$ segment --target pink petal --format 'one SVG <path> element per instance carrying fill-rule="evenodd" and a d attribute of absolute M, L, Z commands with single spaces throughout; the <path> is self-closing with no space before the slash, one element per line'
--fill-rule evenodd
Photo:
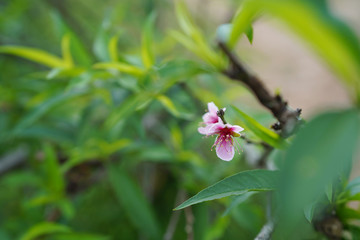
<path fill-rule="evenodd" d="M 209 129 L 213 126 L 211 125 L 207 125 L 204 127 L 199 127 L 198 130 L 199 133 L 205 135 L 212 135 L 210 134 L 209 133 Z"/>
<path fill-rule="evenodd" d="M 216 153 L 219 158 L 225 161 L 229 161 L 233 159 L 235 152 L 233 144 L 233 141 L 231 137 L 225 139 L 227 140 L 226 142 L 224 137 L 222 142 L 221 140 L 217 145 L 216 148 Z"/>
<path fill-rule="evenodd" d="M 218 117 L 215 113 L 215 116 L 213 113 L 209 112 L 207 113 L 205 113 L 202 118 L 203 118 L 204 123 L 209 124 L 217 123 L 218 121 Z"/>
<path fill-rule="evenodd" d="M 208 109 L 210 113 L 215 113 L 216 114 L 219 109 L 218 108 L 213 102 L 209 102 L 208 105 Z"/>
<path fill-rule="evenodd" d="M 245 129 L 237 125 L 233 125 L 227 124 L 227 128 L 228 128 L 232 131 L 236 133 L 238 133 L 244 130 Z"/>
<path fill-rule="evenodd" d="M 220 122 L 213 124 L 207 126 L 210 126 L 208 131 L 208 135 L 212 135 L 217 134 L 223 129 L 225 128 L 225 126 L 220 120 Z"/>

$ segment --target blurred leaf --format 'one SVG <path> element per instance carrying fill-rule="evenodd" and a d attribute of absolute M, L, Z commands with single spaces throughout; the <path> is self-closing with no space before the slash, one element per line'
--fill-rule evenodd
<path fill-rule="evenodd" d="M 170 113 L 174 116 L 178 118 L 188 119 L 191 118 L 191 115 L 187 113 L 183 112 L 180 112 L 177 108 L 174 103 L 171 99 L 164 95 L 158 95 L 156 98 L 165 108 Z"/>
<path fill-rule="evenodd" d="M 226 217 L 220 217 L 216 219 L 214 224 L 213 225 L 209 227 L 208 231 L 207 231 L 205 236 L 205 240 L 212 240 L 221 239 L 224 234 L 230 223 L 230 218 L 225 216 Z"/>
<path fill-rule="evenodd" d="M 260 0 L 245 1 L 242 9 L 234 19 L 233 28 L 229 43 L 232 48 L 239 37 L 250 25 L 257 12 L 262 11 L 273 15 L 279 18 L 285 23 L 303 39 L 308 42 L 314 51 L 322 57 L 325 62 L 341 77 L 352 92 L 355 90 L 356 101 L 360 101 L 360 47 L 359 40 L 354 32 L 343 22 L 339 20 L 329 12 L 324 4 L 315 4 L 311 1 L 293 0 L 295 1 L 280 0 L 276 1 Z"/>
<path fill-rule="evenodd" d="M 109 164 L 107 169 L 108 171 L 110 183 L 122 208 L 126 213 L 132 223 L 138 230 L 140 232 L 152 239 L 156 240 L 161 238 L 159 226 L 154 214 L 150 205 L 143 194 L 141 190 L 135 182 L 128 175 L 125 168 L 119 165 L 119 167 L 113 164 Z"/>
<path fill-rule="evenodd" d="M 86 69 L 85 68 L 77 67 L 73 67 L 69 69 L 58 68 L 54 68 L 47 74 L 46 78 L 50 80 L 56 78 L 63 78 L 76 77 L 80 75 L 86 71 Z"/>
<path fill-rule="evenodd" d="M 233 198 L 231 202 L 230 206 L 227 207 L 222 216 L 224 216 L 228 215 L 231 211 L 232 210 L 239 205 L 247 200 L 253 195 L 257 192 L 247 192 L 245 193 L 240 195 Z"/>
<path fill-rule="evenodd" d="M 325 195 L 326 193 L 327 198 L 331 204 L 333 201 L 333 184 L 331 183 L 327 185 L 325 191 Z"/>
<path fill-rule="evenodd" d="M 63 92 L 47 100 L 28 113 L 18 122 L 13 130 L 12 134 L 15 135 L 20 134 L 23 130 L 31 125 L 41 117 L 48 111 L 52 108 L 59 104 L 63 103 L 68 100 L 72 99 L 76 97 L 84 95 L 87 91 L 71 91 L 69 92 Z"/>
<path fill-rule="evenodd" d="M 252 44 L 253 40 L 253 28 L 251 25 L 250 28 L 249 26 L 245 32 L 246 35 L 250 43 Z"/>
<path fill-rule="evenodd" d="M 352 219 L 353 220 L 359 220 L 360 218 L 360 211 L 356 209 L 354 209 L 347 207 L 342 207 L 344 208 L 340 208 L 337 212 L 338 215 L 342 221 L 347 222 L 347 221 Z"/>
<path fill-rule="evenodd" d="M 253 36 L 253 32 L 252 27 L 251 25 L 258 12 L 258 10 L 251 2 L 247 1 L 245 1 L 242 5 L 240 9 L 234 18 L 232 22 L 232 28 L 228 42 L 229 45 L 232 49 L 242 34 L 246 34 L 248 38 L 250 43 L 252 43 Z"/>
<path fill-rule="evenodd" d="M 212 200 L 234 195 L 238 195 L 243 194 L 250 191 L 270 191 L 275 189 L 276 187 L 277 178 L 279 174 L 277 171 L 261 170 L 251 170 L 249 171 L 244 171 L 224 179 L 205 189 L 175 208 L 175 210 L 179 210 L 186 207 L 199 203 Z"/>
<path fill-rule="evenodd" d="M 326 186 L 342 173 L 349 163 L 351 163 L 359 134 L 359 114 L 355 109 L 346 111 L 322 114 L 311 121 L 302 129 L 298 133 L 288 150 L 285 156 L 283 168 L 281 170 L 279 189 L 280 193 L 280 203 L 281 209 L 280 213 L 281 219 L 281 228 L 279 234 L 288 234 L 293 231 L 295 226 L 302 217 L 301 213 L 304 208 L 313 201 L 320 197 L 324 193 Z"/>
<path fill-rule="evenodd" d="M 358 177 L 354 179 L 347 185 L 345 190 L 348 190 L 349 191 L 351 196 L 354 196 L 359 194 L 360 192 L 360 177 Z"/>
<path fill-rule="evenodd" d="M 209 64 L 218 69 L 223 69 L 225 66 L 225 62 L 221 55 L 212 49 L 207 42 L 201 32 L 195 25 L 186 6 L 183 1 L 176 1 L 176 15 L 180 26 L 187 36 L 184 35 L 176 31 L 172 32 L 174 39 L 178 41 L 195 53 L 199 57 L 206 61 Z"/>
<path fill-rule="evenodd" d="M 66 62 L 62 59 L 56 56 L 42 50 L 32 48 L 17 46 L 12 46 L 8 45 L 10 46 L 0 46 L 0 53 L 10 54 L 13 55 L 24 58 L 28 60 L 33 61 L 46 66 L 53 68 L 67 68 L 68 66 Z"/>
<path fill-rule="evenodd" d="M 311 223 L 313 218 L 316 205 L 316 203 L 312 203 L 308 205 L 304 208 L 304 214 L 306 219 Z"/>
<path fill-rule="evenodd" d="M 118 62 L 114 63 L 108 62 L 110 63 L 101 62 L 103 63 L 97 63 L 92 66 L 96 69 L 106 69 L 104 70 L 114 69 L 119 71 L 123 73 L 125 73 L 138 77 L 143 75 L 144 73 L 142 69 L 136 66 L 131 65 L 126 63 L 120 63 Z"/>
<path fill-rule="evenodd" d="M 260 139 L 264 141 L 270 145 L 276 148 L 283 148 L 286 146 L 286 142 L 277 134 L 271 130 L 266 128 L 259 123 L 253 118 L 246 114 L 236 107 L 235 106 L 231 106 L 235 111 L 240 118 L 246 128 L 247 128 L 260 138 Z"/>
<path fill-rule="evenodd" d="M 45 155 L 45 159 L 44 164 L 46 171 L 47 179 L 46 183 L 48 186 L 49 193 L 50 192 L 56 196 L 60 197 L 64 194 L 65 186 L 65 182 L 61 173 L 58 160 L 56 154 L 54 150 L 50 145 L 46 144 L 43 146 L 43 150 Z"/>
<path fill-rule="evenodd" d="M 170 128 L 171 137 L 171 141 L 174 148 L 175 149 L 178 151 L 181 151 L 179 150 L 183 149 L 183 137 L 182 132 L 180 128 L 177 124 L 172 124 Z"/>
<path fill-rule="evenodd" d="M 78 233 L 61 233 L 59 234 L 53 234 L 55 235 L 51 236 L 51 240 L 110 240 L 113 238 L 105 236 L 96 234 Z"/>
<path fill-rule="evenodd" d="M 92 57 L 84 45 L 81 40 L 77 35 L 68 25 L 64 20 L 61 15 L 57 10 L 53 9 L 50 11 L 50 15 L 52 19 L 53 24 L 57 33 L 58 37 L 59 38 L 65 35 L 69 35 L 71 39 L 71 43 L 72 43 L 70 47 L 72 54 L 73 52 L 73 57 L 77 63 L 82 65 L 85 66 L 90 66 L 92 61 Z"/>
<path fill-rule="evenodd" d="M 71 54 L 70 45 L 70 34 L 67 34 L 63 36 L 61 44 L 62 49 L 62 53 L 64 61 L 67 66 L 67 68 L 72 68 L 74 66 L 73 59 Z"/>
<path fill-rule="evenodd" d="M 110 40 L 109 42 L 108 49 L 111 61 L 113 62 L 117 62 L 118 60 L 118 47 L 117 49 L 118 39 L 120 37 L 116 36 L 113 36 Z"/>
<path fill-rule="evenodd" d="M 21 238 L 21 240 L 34 240 L 41 236 L 46 235 L 58 233 L 67 233 L 71 231 L 69 227 L 62 225 L 54 223 L 48 222 L 42 222 L 30 228 Z"/>
<path fill-rule="evenodd" d="M 145 23 L 145 25 L 142 34 L 141 57 L 142 56 L 143 63 L 146 69 L 147 69 L 151 68 L 154 64 L 155 62 L 155 58 L 153 50 L 153 38 L 154 24 L 156 15 L 152 12 Z"/>
<path fill-rule="evenodd" d="M 69 143 L 73 141 L 73 135 L 69 132 L 68 132 L 63 129 L 59 129 L 48 127 L 42 124 L 40 125 L 36 125 L 28 127 L 17 133 L 16 136 L 20 138 L 30 138 L 37 139 L 50 140 L 54 141 L 58 143 L 63 143 L 67 142 Z"/>
<path fill-rule="evenodd" d="M 134 112 L 135 112 L 138 106 L 152 98 L 152 95 L 148 93 L 144 92 L 131 96 L 125 100 L 118 106 L 114 109 L 108 118 L 105 123 L 105 127 L 107 130 L 111 130 L 120 120 L 125 119 Z"/>

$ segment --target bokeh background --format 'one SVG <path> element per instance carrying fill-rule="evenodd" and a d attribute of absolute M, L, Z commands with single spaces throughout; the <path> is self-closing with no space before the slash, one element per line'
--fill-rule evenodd
<path fill-rule="evenodd" d="M 231 198 L 202 204 L 180 211 L 172 211 L 175 206 L 204 188 L 225 177 L 242 170 L 253 168 L 252 161 L 258 150 L 239 139 L 239 153 L 230 163 L 219 160 L 211 149 L 214 138 L 204 138 L 196 131 L 208 101 L 213 101 L 221 108 L 235 103 L 266 126 L 270 126 L 274 121 L 270 113 L 263 109 L 246 88 L 206 69 L 203 63 L 180 45 L 169 33 L 178 28 L 173 1 L 159 0 L 106 1 L 90 0 L 0 0 L 0 45 L 15 45 L 39 49 L 61 57 L 65 35 L 70 39 L 70 49 L 75 65 L 69 71 L 62 71 L 9 54 L 0 54 L 0 207 L 0 239 L 78 239 L 253 239 L 265 221 L 265 198 L 260 194 L 244 200 L 243 204 L 231 207 Z M 302 108 L 304 117 L 308 118 L 324 110 L 350 106 L 350 98 L 336 77 L 302 41 L 277 20 L 267 17 L 254 22 L 254 39 L 252 44 L 244 37 L 237 47 L 238 55 L 254 73 L 262 79 L 271 91 L 279 91 L 291 106 Z M 188 1 L 187 5 L 194 18 L 211 42 L 219 25 L 229 22 L 239 5 L 239 1 L 209 0 Z M 111 61 L 111 49 L 116 51 L 118 60 L 140 68 L 144 67 L 141 61 L 141 47 L 144 30 L 150 15 L 156 13 L 155 26 L 152 30 L 156 63 L 146 76 L 140 77 L 110 69 L 93 68 L 94 63 Z M 329 1 L 332 11 L 350 25 L 360 36 L 360 2 L 356 0 Z M 229 117 L 235 125 L 236 119 L 229 110 Z M 149 94 L 155 98 L 146 98 Z"/>

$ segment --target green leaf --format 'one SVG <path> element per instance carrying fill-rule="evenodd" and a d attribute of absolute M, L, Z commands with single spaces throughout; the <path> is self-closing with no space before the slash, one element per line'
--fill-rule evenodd
<path fill-rule="evenodd" d="M 234 27 L 230 39 L 229 44 L 232 48 L 241 34 L 250 26 L 251 22 L 259 11 L 270 14 L 280 19 L 287 25 L 312 47 L 313 51 L 317 53 L 330 67 L 333 71 L 337 73 L 347 86 L 350 92 L 353 93 L 359 103 L 360 101 L 360 47 L 359 40 L 355 33 L 343 22 L 338 19 L 329 12 L 324 4 L 313 4 L 314 1 L 296 0 L 291 1 L 285 0 L 272 1 L 264 0 L 253 0 L 251 1 L 245 1 L 242 9 L 235 18 L 233 23 Z"/>
<path fill-rule="evenodd" d="M 222 216 L 226 216 L 227 215 L 236 207 L 247 200 L 253 195 L 257 192 L 247 192 L 245 193 L 235 197 L 232 201 L 230 205 L 224 212 Z"/>
<path fill-rule="evenodd" d="M 64 194 L 65 187 L 65 183 L 64 179 L 60 170 L 59 163 L 54 150 L 51 146 L 52 145 L 44 144 L 43 149 L 45 156 L 44 166 L 46 170 L 46 176 L 47 174 L 46 181 L 47 179 L 46 184 L 49 192 L 50 192 L 54 195 L 60 197 Z"/>
<path fill-rule="evenodd" d="M 116 62 L 118 61 L 118 50 L 117 46 L 118 40 L 119 37 L 117 36 L 113 36 L 110 40 L 108 45 L 108 49 L 111 61 Z"/>
<path fill-rule="evenodd" d="M 181 28 L 185 32 L 186 36 L 185 36 L 178 32 L 174 31 L 172 34 L 174 38 L 192 51 L 198 56 L 217 69 L 224 69 L 226 63 L 222 56 L 212 49 L 210 45 L 207 43 L 206 39 L 198 28 L 196 27 L 186 6 L 183 1 L 176 1 L 176 11 L 177 19 Z"/>
<path fill-rule="evenodd" d="M 310 204 L 304 208 L 304 214 L 306 219 L 311 223 L 313 218 L 316 205 L 316 203 L 315 202 Z"/>
<path fill-rule="evenodd" d="M 145 67 L 147 69 L 151 68 L 154 64 L 155 62 L 155 58 L 153 50 L 153 38 L 154 24 L 156 15 L 152 12 L 146 21 L 142 34 L 142 35 L 141 56 Z"/>
<path fill-rule="evenodd" d="M 154 240 L 161 239 L 160 230 L 157 219 L 156 218 L 149 203 L 146 199 L 139 187 L 128 175 L 126 169 L 121 166 L 117 166 L 113 164 L 109 164 L 107 170 L 108 170 L 110 183 L 122 208 L 126 213 L 129 219 L 136 228 L 146 236 Z"/>
<path fill-rule="evenodd" d="M 251 131 L 262 140 L 269 144 L 270 145 L 276 148 L 283 148 L 286 146 L 286 142 L 277 134 L 269 129 L 266 128 L 259 123 L 254 119 L 248 115 L 243 112 L 235 106 L 231 106 L 235 111 L 240 118 L 243 123 L 245 130 L 246 128 Z"/>
<path fill-rule="evenodd" d="M 253 40 L 253 28 L 251 25 L 250 28 L 249 26 L 245 32 L 246 35 L 250 43 L 252 44 Z"/>
<path fill-rule="evenodd" d="M 23 130 L 31 125 L 45 114 L 51 109 L 56 106 L 66 101 L 85 94 L 87 92 L 85 91 L 71 91 L 67 92 L 63 92 L 49 99 L 48 99 L 43 103 L 39 105 L 34 109 L 25 115 L 17 124 L 11 133 L 15 136 L 19 134 L 21 135 L 21 133 Z"/>
<path fill-rule="evenodd" d="M 21 240 L 34 240 L 41 236 L 46 235 L 58 233 L 67 233 L 71 231 L 69 227 L 62 225 L 54 223 L 48 222 L 42 222 L 44 223 L 40 223 L 30 228 L 21 238 Z"/>
<path fill-rule="evenodd" d="M 54 234 L 51 238 L 51 240 L 111 240 L 112 238 L 110 237 L 96 234 L 80 233 L 62 233 L 60 234 Z"/>
<path fill-rule="evenodd" d="M 144 71 L 140 68 L 136 66 L 131 65 L 126 63 L 114 62 L 110 63 L 112 62 L 105 63 L 107 62 L 103 62 L 101 63 L 97 63 L 92 66 L 96 69 L 106 69 L 104 70 L 114 69 L 119 71 L 123 73 L 125 73 L 138 77 L 143 75 L 144 73 Z"/>
<path fill-rule="evenodd" d="M 339 112 L 325 113 L 308 122 L 303 129 L 299 131 L 292 144 L 287 151 L 284 158 L 284 164 L 281 170 L 279 189 L 280 197 L 280 207 L 281 229 L 279 234 L 290 234 L 294 229 L 302 217 L 301 211 L 309 204 L 319 198 L 324 194 L 327 185 L 332 182 L 342 174 L 352 160 L 359 135 L 360 125 L 358 110 L 348 110 Z"/>
<path fill-rule="evenodd" d="M 72 68 L 74 66 L 73 59 L 71 54 L 70 45 L 70 34 L 67 34 L 63 36 L 61 43 L 62 49 L 62 53 L 64 61 L 67 66 L 67 68 Z"/>
<path fill-rule="evenodd" d="M 156 98 L 165 108 L 166 110 L 174 116 L 178 118 L 188 119 L 191 118 L 191 115 L 183 112 L 180 112 L 171 99 L 166 96 L 161 94 L 162 95 L 158 95 Z"/>
<path fill-rule="evenodd" d="M 238 40 L 242 34 L 246 34 L 250 42 L 251 43 L 252 43 L 253 33 L 251 24 L 258 13 L 259 9 L 257 6 L 253 6 L 252 2 L 246 1 L 241 7 L 237 14 L 234 18 L 232 22 L 232 29 L 228 43 L 231 49 L 232 48 L 233 48 Z"/>
<path fill-rule="evenodd" d="M 345 190 L 349 191 L 350 192 L 350 196 L 354 196 L 359 194 L 360 192 L 360 177 L 358 177 L 354 179 L 347 185 Z"/>
<path fill-rule="evenodd" d="M 118 106 L 114 109 L 108 118 L 105 123 L 105 127 L 107 130 L 111 130 L 116 124 L 122 120 L 127 118 L 130 115 L 136 111 L 137 107 L 152 98 L 152 95 L 145 92 L 141 92 L 141 93 L 134 95 L 131 96 L 125 100 Z"/>
<path fill-rule="evenodd" d="M 66 62 L 62 59 L 56 56 L 42 50 L 32 48 L 17 46 L 13 46 L 7 45 L 9 46 L 0 46 L 0 53 L 9 54 L 24 58 L 31 61 L 53 68 L 67 68 L 68 66 Z"/>
<path fill-rule="evenodd" d="M 205 189 L 175 208 L 175 210 L 179 210 L 192 205 L 203 202 L 221 198 L 234 195 L 239 195 L 251 191 L 270 191 L 275 189 L 277 180 L 279 174 L 278 171 L 260 170 L 251 170 L 249 171 L 244 171 L 224 179 Z"/>

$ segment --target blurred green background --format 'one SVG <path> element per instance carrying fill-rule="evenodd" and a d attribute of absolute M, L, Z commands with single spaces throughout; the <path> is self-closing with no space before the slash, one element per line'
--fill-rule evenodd
<path fill-rule="evenodd" d="M 175 206 L 203 188 L 226 176 L 250 167 L 236 155 L 236 160 L 228 163 L 218 160 L 214 152 L 210 151 L 214 138 L 204 139 L 196 131 L 208 101 L 224 104 L 230 102 L 244 92 L 244 88 L 228 81 L 219 82 L 223 77 L 209 70 L 207 66 L 190 60 L 192 55 L 184 51 L 168 33 L 170 29 L 178 29 L 172 2 L 144 0 L 124 1 L 97 1 L 93 0 L 59 1 L 42 1 L 12 0 L 0 2 L 0 44 L 35 48 L 59 57 L 70 52 L 73 64 L 66 69 L 50 66 L 8 54 L 0 54 L 0 157 L 0 192 L 0 239 L 34 239 L 38 236 L 48 239 L 185 239 L 192 234 L 195 239 L 233 239 L 237 237 L 248 240 L 255 236 L 264 221 L 263 202 L 260 198 L 236 208 L 226 216 L 222 216 L 230 199 L 197 206 L 185 211 L 172 211 Z M 122 62 L 140 69 L 145 67 L 142 61 L 142 40 L 150 14 L 154 14 L 153 48 L 156 59 L 156 65 L 140 76 L 135 70 L 123 73 L 114 69 L 97 69 L 92 66 L 98 62 L 111 62 L 115 58 Z M 199 19 L 205 31 L 213 23 L 213 19 Z"/>
<path fill-rule="evenodd" d="M 0 207 L 0 239 L 82 239 L 86 240 L 105 239 L 254 239 L 265 222 L 265 194 L 225 199 L 204 203 L 179 211 L 173 211 L 174 207 L 196 193 L 217 181 L 240 171 L 254 168 L 250 159 L 255 159 L 259 149 L 239 139 L 239 152 L 231 162 L 219 161 L 214 151 L 210 151 L 214 138 L 204 138 L 196 131 L 207 103 L 213 101 L 220 107 L 226 107 L 232 103 L 245 110 L 266 127 L 275 121 L 269 113 L 261 109 L 246 88 L 225 78 L 210 66 L 200 61 L 178 44 L 171 31 L 178 28 L 173 2 L 162 0 L 103 1 L 91 0 L 1 0 L 0 5 L 0 46 L 0 72 Z M 261 52 L 270 42 L 283 48 L 283 43 L 278 38 L 284 31 L 268 34 L 269 28 L 255 32 L 254 50 L 250 51 L 250 43 L 245 38 L 239 47 L 242 56 L 269 84 L 271 90 L 283 90 L 285 97 L 304 110 L 306 116 L 333 105 L 350 106 L 350 101 L 345 91 L 333 81 L 334 76 L 320 64 L 310 71 L 316 74 L 302 76 L 303 71 L 289 69 L 289 55 L 284 55 L 276 49 L 272 52 Z M 194 2 L 189 7 L 200 29 L 208 36 L 210 45 L 215 45 L 216 27 L 232 18 L 240 2 L 226 1 Z M 318 90 L 328 85 L 331 98 L 317 94 L 312 85 L 296 85 L 306 77 L 308 83 L 319 77 Z M 312 54 L 300 47 L 294 51 L 306 52 L 304 59 L 318 63 Z M 230 108 L 226 114 L 233 124 L 239 123 Z M 321 99 L 306 102 L 304 92 Z M 293 44 L 293 36 L 286 33 L 283 41 Z M 269 57 L 278 54 L 277 61 L 269 64 Z M 258 140 L 252 133 L 246 133 L 251 139 Z M 266 20 L 258 25 L 260 29 L 266 24 Z M 296 80 L 288 80 L 290 73 Z M 15 49 L 8 46 L 28 47 Z M 284 81 L 271 82 L 271 78 Z M 270 75 L 279 71 L 279 75 Z"/>

